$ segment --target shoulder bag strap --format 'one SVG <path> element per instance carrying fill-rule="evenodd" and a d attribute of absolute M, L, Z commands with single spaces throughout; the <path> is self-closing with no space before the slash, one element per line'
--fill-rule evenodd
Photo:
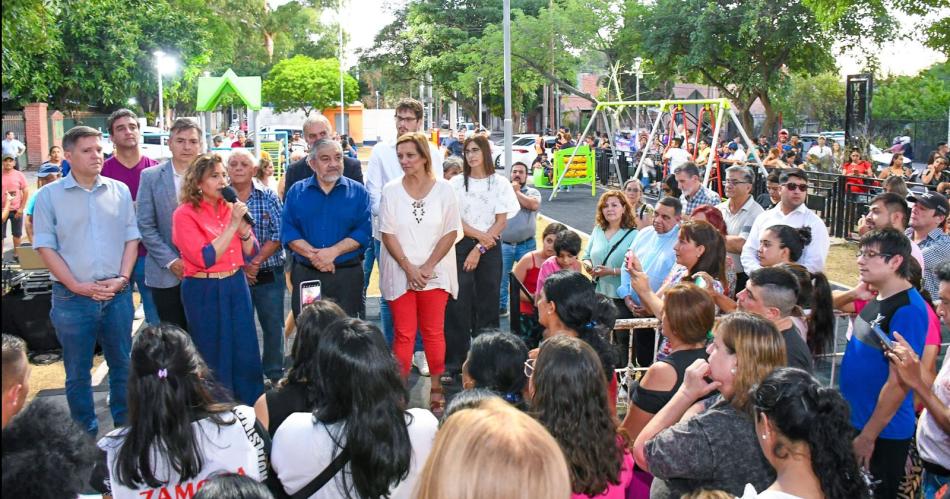
<path fill-rule="evenodd" d="M 341 471 L 349 460 L 348 448 L 344 448 L 325 469 L 303 488 L 299 491 L 291 496 L 292 499 L 303 499 L 309 497 L 318 491 L 330 481 L 335 475 Z"/>
<path fill-rule="evenodd" d="M 615 243 L 608 252 L 604 258 L 601 266 L 606 265 L 607 261 L 614 251 L 618 248 L 620 244 L 624 242 L 627 236 L 635 230 L 633 229 L 627 229 L 626 233 L 624 233 L 620 240 Z M 600 279 L 596 277 L 593 282 L 595 283 Z"/>

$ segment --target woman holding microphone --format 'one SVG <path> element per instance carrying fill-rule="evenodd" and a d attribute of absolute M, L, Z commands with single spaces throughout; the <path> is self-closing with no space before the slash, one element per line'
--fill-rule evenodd
<path fill-rule="evenodd" d="M 229 186 L 223 159 L 218 154 L 206 154 L 197 158 L 187 171 L 182 181 L 179 206 L 173 214 L 173 242 L 180 252 L 184 266 L 181 294 L 191 336 L 198 350 L 220 383 L 233 391 L 235 399 L 251 406 L 263 391 L 262 370 L 250 293 L 242 266 L 260 250 L 246 217 L 248 207 L 237 199 L 231 204 L 222 197 L 222 190 Z"/>
<path fill-rule="evenodd" d="M 393 351 L 399 365 L 402 378 L 407 380 L 417 330 L 421 332 L 424 350 L 431 374 L 430 408 L 437 417 L 441 417 L 444 406 L 443 390 L 440 378 L 445 369 L 445 309 L 449 298 L 458 296 L 459 285 L 456 266 L 455 243 L 461 238 L 462 228 L 458 199 L 449 183 L 435 177 L 426 137 L 423 133 L 407 133 L 397 140 L 396 151 L 404 176 L 388 183 L 383 189 L 379 214 L 382 243 L 380 266 L 380 288 L 383 298 L 388 301 L 393 315 L 394 331 Z M 497 309 L 497 295 L 493 305 Z"/>

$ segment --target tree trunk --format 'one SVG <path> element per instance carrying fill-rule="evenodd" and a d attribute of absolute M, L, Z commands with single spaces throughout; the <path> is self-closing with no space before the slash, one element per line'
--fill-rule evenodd
<path fill-rule="evenodd" d="M 759 92 L 759 99 L 762 103 L 766 113 L 766 117 L 760 132 L 761 135 L 770 136 L 772 135 L 772 130 L 777 120 L 777 115 L 767 90 L 764 90 Z"/>

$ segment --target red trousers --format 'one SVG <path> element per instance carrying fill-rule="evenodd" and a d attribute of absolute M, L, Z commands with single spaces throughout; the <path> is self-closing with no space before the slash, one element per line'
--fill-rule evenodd
<path fill-rule="evenodd" d="M 417 330 L 421 332 L 424 349 L 431 376 L 436 377 L 445 371 L 445 339 L 444 332 L 445 310 L 449 295 L 443 288 L 423 291 L 408 291 L 397 299 L 389 302 L 394 328 L 393 352 L 399 364 L 401 375 L 406 379 L 410 371 Z"/>

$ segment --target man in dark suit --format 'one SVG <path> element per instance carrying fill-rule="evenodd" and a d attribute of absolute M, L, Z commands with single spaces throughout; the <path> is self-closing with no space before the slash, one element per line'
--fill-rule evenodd
<path fill-rule="evenodd" d="M 328 120 L 324 115 L 311 116 L 305 121 L 303 126 L 304 138 L 308 145 L 308 149 L 319 140 L 331 138 L 330 133 L 330 125 Z M 293 163 L 288 167 L 285 178 L 284 194 L 288 193 L 295 182 L 312 177 L 315 174 L 304 158 Z M 344 157 L 343 176 L 362 184 L 364 183 L 362 173 L 361 162 L 355 158 Z"/>
<path fill-rule="evenodd" d="M 142 234 L 142 243 L 148 251 L 145 264 L 145 284 L 151 291 L 161 321 L 175 324 L 187 330 L 187 322 L 180 296 L 180 284 L 184 269 L 179 252 L 172 242 L 172 216 L 179 204 L 179 194 L 182 180 L 189 166 L 201 152 L 203 134 L 199 125 L 191 119 L 182 118 L 176 120 L 171 127 L 168 146 L 172 156 L 171 160 L 142 171 L 137 200 L 137 218 L 139 230 Z"/>

